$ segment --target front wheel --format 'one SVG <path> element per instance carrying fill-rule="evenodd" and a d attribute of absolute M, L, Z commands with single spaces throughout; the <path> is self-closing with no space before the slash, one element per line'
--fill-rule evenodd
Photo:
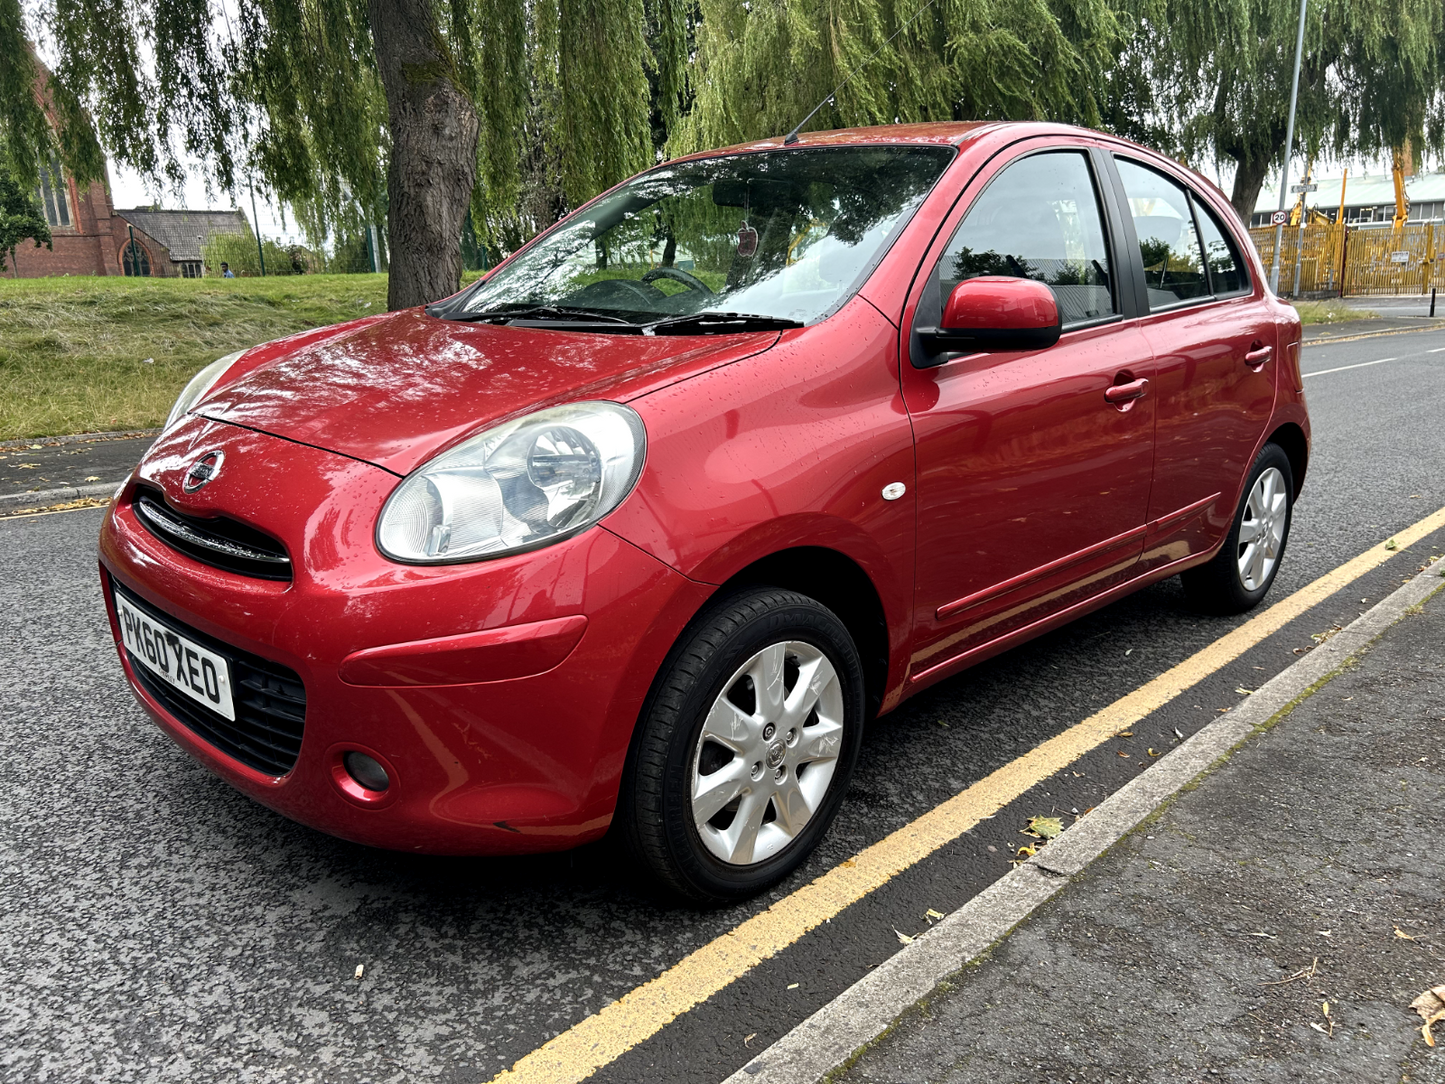
<path fill-rule="evenodd" d="M 1255 460 L 1230 532 L 1218 554 L 1206 564 L 1182 573 L 1181 579 L 1190 603 L 1204 612 L 1219 614 L 1239 613 L 1254 608 L 1265 597 L 1277 573 L 1287 543 L 1292 515 L 1293 480 L 1288 456 L 1277 444 L 1266 444 Z"/>
<path fill-rule="evenodd" d="M 700 617 L 672 653 L 643 714 L 618 809 L 631 850 L 665 887 L 693 901 L 718 903 L 754 895 L 793 871 L 819 842 L 840 805 L 859 750 L 865 699 L 861 664 L 849 632 L 833 612 L 807 596 L 779 589 L 760 588 L 727 598 Z"/>

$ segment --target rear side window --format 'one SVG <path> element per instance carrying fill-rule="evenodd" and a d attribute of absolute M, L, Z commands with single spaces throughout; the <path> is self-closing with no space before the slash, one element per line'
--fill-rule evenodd
<path fill-rule="evenodd" d="M 1077 152 L 1052 152 L 1028 156 L 1006 167 L 976 200 L 950 242 L 937 270 L 940 307 L 961 280 L 990 275 L 1035 279 L 1051 286 L 1056 294 L 1064 327 L 1114 315 L 1112 275 L 1096 190 L 1085 156 Z"/>
<path fill-rule="evenodd" d="M 1132 215 L 1142 260 L 1151 311 L 1209 295 L 1199 238 L 1196 233 L 1189 198 L 1184 189 L 1159 173 L 1125 159 L 1115 159 Z"/>
<path fill-rule="evenodd" d="M 1215 296 L 1226 297 L 1248 292 L 1251 288 L 1245 268 L 1231 235 L 1201 200 L 1193 199 L 1193 203 L 1203 242 L 1212 292 Z"/>

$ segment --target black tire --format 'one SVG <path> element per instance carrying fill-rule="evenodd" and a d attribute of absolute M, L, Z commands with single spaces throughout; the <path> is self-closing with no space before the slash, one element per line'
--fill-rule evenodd
<path fill-rule="evenodd" d="M 1181 580 L 1188 600 L 1193 607 L 1205 613 L 1224 615 L 1245 612 L 1257 606 L 1267 594 L 1282 564 L 1292 518 L 1294 485 L 1289 457 L 1279 445 L 1269 443 L 1262 448 L 1250 470 L 1229 534 L 1219 552 L 1209 562 L 1181 574 Z M 1273 566 L 1263 580 L 1252 588 L 1246 583 L 1239 567 L 1241 553 L 1240 532 L 1256 482 L 1270 469 L 1278 470 L 1283 477 L 1285 502 L 1282 534 Z"/>
<path fill-rule="evenodd" d="M 617 813 L 624 843 L 663 890 L 696 903 L 719 904 L 753 896 L 779 881 L 802 863 L 824 835 L 845 794 L 861 743 L 865 706 L 864 679 L 857 650 L 845 626 L 833 612 L 808 596 L 777 588 L 757 587 L 721 599 L 698 616 L 668 656 L 645 704 L 624 776 Z M 706 717 L 736 671 L 769 645 L 794 641 L 813 646 L 831 663 L 841 685 L 843 728 L 833 776 L 810 818 L 783 849 L 754 864 L 730 864 L 707 850 L 694 819 L 691 798 L 692 772 Z"/>

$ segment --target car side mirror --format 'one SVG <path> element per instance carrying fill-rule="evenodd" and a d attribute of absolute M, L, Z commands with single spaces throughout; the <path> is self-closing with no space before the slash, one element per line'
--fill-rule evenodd
<path fill-rule="evenodd" d="M 956 285 L 946 301 L 939 328 L 919 328 L 918 336 L 932 353 L 941 355 L 947 352 L 1000 352 L 1044 349 L 1057 343 L 1061 334 L 1061 318 L 1056 298 L 1050 286 L 1035 280 L 1002 276 L 984 276 L 966 280 Z"/>

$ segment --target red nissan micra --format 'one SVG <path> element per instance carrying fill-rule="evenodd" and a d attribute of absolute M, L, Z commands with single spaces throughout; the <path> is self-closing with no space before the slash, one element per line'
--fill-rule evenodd
<path fill-rule="evenodd" d="M 825 832 L 847 789 L 865 723 L 931 683 L 1143 586 L 1178 573 L 1196 604 L 1221 613 L 1254 607 L 1276 576 L 1310 449 L 1295 312 L 1268 292 L 1257 256 L 1221 193 L 1169 159 L 1108 136 L 1053 124 L 899 125 L 771 140 L 665 163 L 599 196 L 464 291 L 438 304 L 311 331 L 219 359 L 186 386 L 163 433 L 113 503 L 99 539 L 103 587 L 124 669 L 142 705 L 191 756 L 263 804 L 325 832 L 381 847 L 439 853 L 497 854 L 571 847 L 615 829 L 665 886 L 699 901 L 745 897 L 794 869 Z"/>

